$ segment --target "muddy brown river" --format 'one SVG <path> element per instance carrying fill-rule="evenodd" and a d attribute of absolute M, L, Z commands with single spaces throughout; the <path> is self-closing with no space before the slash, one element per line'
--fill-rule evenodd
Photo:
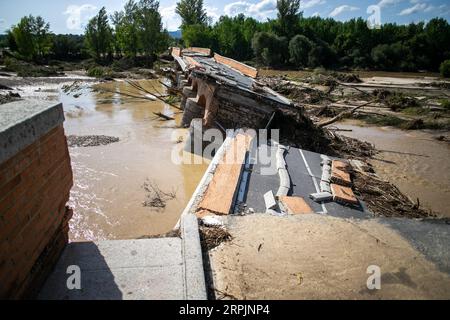
<path fill-rule="evenodd" d="M 180 121 L 181 115 L 178 110 L 160 101 L 148 101 L 125 97 L 115 93 L 92 91 L 87 87 L 77 99 L 71 94 L 59 93 L 59 100 L 63 102 L 66 119 L 65 125 L 66 135 L 106 135 L 120 138 L 119 142 L 103 146 L 70 148 L 70 152 L 74 177 L 74 186 L 72 190 L 69 204 L 75 211 L 70 224 L 71 230 L 70 237 L 72 241 L 85 240 L 120 239 L 134 238 L 165 233 L 173 229 L 208 165 L 178 165 L 171 160 L 172 149 L 181 145 L 174 136 L 174 132 L 182 136 L 185 132 L 174 128 Z M 167 202 L 167 206 L 161 210 L 142 205 L 147 195 L 142 186 L 147 179 L 159 187 L 163 192 L 176 192 L 176 198 Z M 107 90 L 137 93 L 130 85 L 124 82 L 113 82 L 96 85 Z M 164 88 L 156 81 L 140 81 L 148 90 L 157 90 L 164 94 Z M 176 119 L 173 121 L 161 121 L 152 112 L 160 112 Z"/>
<path fill-rule="evenodd" d="M 376 160 L 371 161 L 380 177 L 394 184 L 404 193 L 414 200 L 419 199 L 422 206 L 433 211 L 442 217 L 450 217 L 450 143 L 438 141 L 433 138 L 438 134 L 424 131 L 405 131 L 388 127 L 369 127 L 356 120 L 349 120 L 335 125 L 339 128 L 353 130 L 349 132 L 340 132 L 340 134 L 348 136 L 373 143 L 380 153 L 375 156 Z"/>

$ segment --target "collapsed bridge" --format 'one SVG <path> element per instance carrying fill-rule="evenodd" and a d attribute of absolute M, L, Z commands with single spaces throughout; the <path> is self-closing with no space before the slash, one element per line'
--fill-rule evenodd
<path fill-rule="evenodd" d="M 177 63 L 176 80 L 178 88 L 182 90 L 184 97 L 181 106 L 184 110 L 182 125 L 188 127 L 193 119 L 202 118 L 204 127 L 209 128 L 213 127 L 226 128 L 246 128 L 263 129 L 269 127 L 276 111 L 294 109 L 294 103 L 255 80 L 259 72 L 254 68 L 229 58 L 213 53 L 210 49 L 200 48 L 188 48 L 183 50 L 179 48 L 172 48 L 171 53 Z"/>

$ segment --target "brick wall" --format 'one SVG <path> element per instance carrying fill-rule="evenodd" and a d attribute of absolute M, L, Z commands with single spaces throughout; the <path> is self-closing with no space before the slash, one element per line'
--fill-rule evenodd
<path fill-rule="evenodd" d="M 62 123 L 4 162 L 0 164 L 0 298 L 7 299 L 15 299 L 33 296 L 58 258 L 68 240 L 68 222 L 71 216 L 71 212 L 66 206 L 73 181 L 69 153 Z"/>

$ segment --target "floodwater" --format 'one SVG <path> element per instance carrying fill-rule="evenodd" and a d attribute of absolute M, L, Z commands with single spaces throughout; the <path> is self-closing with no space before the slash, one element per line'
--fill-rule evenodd
<path fill-rule="evenodd" d="M 349 132 L 342 131 L 338 133 L 348 136 L 373 143 L 380 152 L 371 162 L 380 177 L 394 184 L 414 201 L 418 198 L 422 206 L 433 211 L 442 217 L 450 217 L 450 143 L 438 141 L 433 138 L 439 134 L 422 131 L 405 131 L 388 127 L 374 127 L 362 126 L 361 122 L 354 120 L 347 120 L 336 125 L 340 128 L 353 130 Z"/>
<path fill-rule="evenodd" d="M 66 120 L 64 126 L 67 135 L 104 135 L 119 137 L 121 142 L 110 144 L 105 146 L 70 148 L 74 181 L 69 204 L 75 210 L 70 225 L 70 237 L 71 241 L 136 238 L 165 233 L 173 229 L 208 165 L 180 164 L 172 162 L 172 150 L 183 145 L 177 138 L 186 134 L 185 130 L 173 128 L 180 123 L 181 114 L 178 110 L 160 101 L 149 101 L 127 97 L 114 93 L 92 90 L 89 84 L 78 98 L 60 91 L 59 100 L 63 102 Z M 143 206 L 147 196 L 142 184 L 149 180 L 164 192 L 176 192 L 176 198 L 167 202 L 167 206 L 161 210 Z M 137 92 L 128 83 L 120 81 L 95 85 L 111 91 L 118 91 L 136 94 Z M 155 80 L 139 81 L 146 89 L 164 93 L 164 87 Z M 173 121 L 161 121 L 152 112 L 160 112 L 176 119 Z"/>

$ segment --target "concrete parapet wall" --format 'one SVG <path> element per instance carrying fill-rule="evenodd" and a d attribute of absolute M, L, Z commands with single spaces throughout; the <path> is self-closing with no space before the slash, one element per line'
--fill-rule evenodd
<path fill-rule="evenodd" d="M 68 240 L 68 222 L 72 213 L 66 206 L 73 180 L 69 153 L 62 123 L 64 119 L 61 104 L 49 107 L 41 104 L 20 101 L 15 103 L 3 105 L 0 109 L 0 135 L 1 139 L 0 182 L 0 299 L 15 299 L 33 296 L 58 258 Z"/>
<path fill-rule="evenodd" d="M 208 48 L 192 47 L 190 47 L 184 50 L 188 51 L 195 52 L 203 54 L 207 56 L 211 56 L 212 54 L 212 50 Z"/>
<path fill-rule="evenodd" d="M 258 70 L 254 68 L 237 61 L 230 58 L 224 57 L 218 54 L 214 54 L 214 58 L 216 62 L 221 63 L 241 72 L 243 74 L 252 78 L 256 78 L 258 75 Z"/>

